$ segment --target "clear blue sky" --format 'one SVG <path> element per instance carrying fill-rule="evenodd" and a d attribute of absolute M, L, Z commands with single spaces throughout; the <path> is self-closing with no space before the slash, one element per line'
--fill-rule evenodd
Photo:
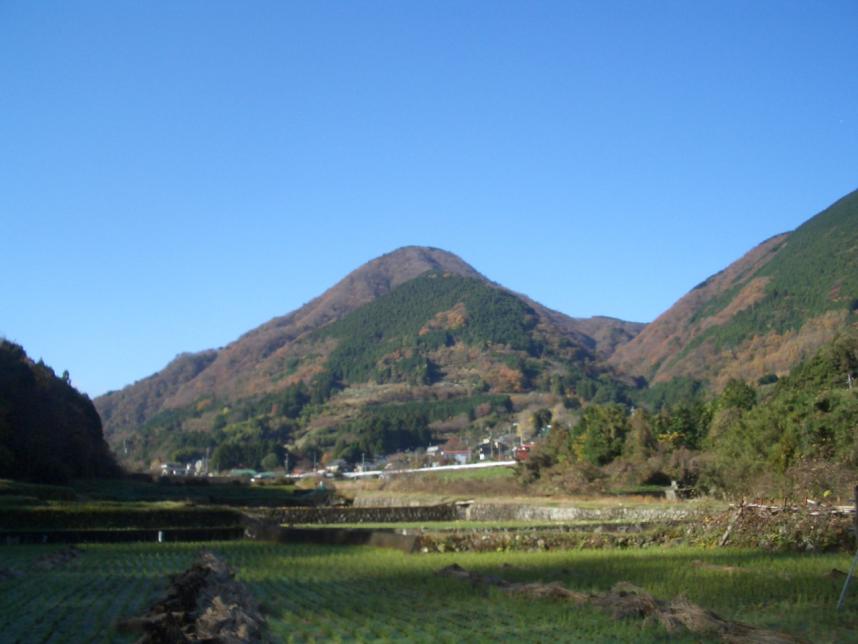
<path fill-rule="evenodd" d="M 180 352 L 222 346 L 262 322 L 299 307 L 362 263 L 405 244 L 431 245 L 455 252 L 492 279 L 574 317 L 600 314 L 650 322 L 692 286 L 773 234 L 791 229 L 858 185 L 858 2 L 847 1 L 511 2 L 185 2 L 0 0 L 0 333 L 58 370 L 69 369 L 75 385 L 94 396 L 151 374 Z"/>

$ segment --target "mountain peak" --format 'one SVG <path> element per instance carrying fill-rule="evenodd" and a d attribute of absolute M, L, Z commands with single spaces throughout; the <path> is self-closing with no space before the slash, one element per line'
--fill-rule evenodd
<path fill-rule="evenodd" d="M 372 281 L 387 281 L 390 288 L 415 278 L 428 271 L 447 272 L 489 281 L 458 256 L 446 250 L 431 247 L 415 246 L 404 246 L 371 260 L 351 273 L 345 280 L 368 278 Z"/>
<path fill-rule="evenodd" d="M 253 366 L 261 363 L 288 344 L 340 318 L 388 293 L 400 285 L 430 271 L 449 273 L 489 281 L 455 254 L 436 248 L 417 246 L 404 246 L 366 262 L 319 296 L 298 309 L 286 315 L 277 317 L 248 332 L 221 350 L 206 352 L 206 363 L 185 378 L 171 378 L 165 383 L 164 375 L 167 370 L 136 384 L 134 389 L 143 401 L 151 402 L 158 407 L 186 404 L 206 392 L 221 394 L 235 386 L 235 373 L 252 370 Z M 125 417 L 113 403 L 126 397 L 124 393 L 112 399 L 106 396 L 98 399 L 99 408 L 109 432 L 115 418 Z M 138 404 L 141 409 L 149 406 Z"/>
<path fill-rule="evenodd" d="M 204 399 L 238 400 L 285 388 L 296 381 L 309 381 L 320 373 L 338 340 L 319 333 L 354 313 L 430 274 L 450 278 L 413 286 L 410 297 L 401 293 L 397 304 L 374 307 L 368 323 L 349 335 L 354 338 L 370 324 L 388 324 L 392 318 L 405 319 L 408 311 L 419 309 L 427 316 L 419 321 L 427 330 L 463 316 L 461 299 L 471 298 L 473 328 L 480 328 L 481 338 L 504 338 L 500 343 L 526 350 L 532 331 L 540 334 L 540 340 L 561 345 L 567 354 L 576 346 L 581 356 L 605 353 L 637 334 L 640 326 L 619 321 L 579 321 L 545 307 L 490 280 L 453 253 L 435 247 L 404 246 L 366 262 L 316 298 L 291 313 L 273 319 L 248 332 L 222 349 L 179 360 L 164 370 L 132 386 L 96 401 L 109 435 L 120 427 L 140 426 L 160 410 L 186 408 Z M 483 368 L 488 370 L 494 356 L 485 359 Z M 441 299 L 445 303 L 441 310 L 432 309 Z M 500 296 L 485 296 L 488 291 L 499 291 Z M 582 332 L 585 325 L 592 336 Z"/>

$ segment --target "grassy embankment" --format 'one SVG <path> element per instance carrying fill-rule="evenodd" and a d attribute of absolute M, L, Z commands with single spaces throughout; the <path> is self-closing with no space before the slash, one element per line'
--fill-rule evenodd
<path fill-rule="evenodd" d="M 0 531 L 13 535 L 17 531 L 122 530 L 185 528 L 211 529 L 239 526 L 242 518 L 237 508 L 244 506 L 274 506 L 295 505 L 309 500 L 316 492 L 297 491 L 291 486 L 267 486 L 261 487 L 228 483 L 191 485 L 164 483 L 151 483 L 131 480 L 81 481 L 68 486 L 48 486 L 0 480 Z"/>
<path fill-rule="evenodd" d="M 497 501 L 529 502 L 544 505 L 566 504 L 571 500 L 542 493 L 522 484 L 514 467 L 494 467 L 468 470 L 451 470 L 394 475 L 384 479 L 338 480 L 333 484 L 338 492 L 346 497 L 370 496 L 376 498 L 404 499 L 406 506 L 409 499 L 442 502 L 465 499 L 479 499 Z M 575 496 L 573 500 L 576 505 L 587 504 L 594 506 L 651 503 L 664 503 L 664 486 L 634 486 L 615 490 L 597 497 Z"/>

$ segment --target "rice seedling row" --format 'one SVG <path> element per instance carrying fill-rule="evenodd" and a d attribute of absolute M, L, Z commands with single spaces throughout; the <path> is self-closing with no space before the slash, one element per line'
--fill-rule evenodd
<path fill-rule="evenodd" d="M 849 598 L 846 611 L 834 612 L 839 587 L 829 574 L 832 568 L 846 569 L 849 555 L 775 555 L 752 551 L 677 548 L 648 550 L 414 555 L 365 547 L 282 545 L 247 542 L 221 542 L 212 544 L 123 544 L 82 546 L 80 556 L 52 570 L 39 570 L 32 562 L 57 547 L 11 546 L 0 549 L 0 569 L 21 569 L 25 576 L 0 580 L 0 629 L 4 641 L 49 642 L 132 641 L 113 630 L 117 620 L 141 614 L 166 591 L 168 575 L 188 568 L 201 548 L 215 549 L 235 570 L 263 606 L 274 641 L 520 641 L 623 641 L 656 642 L 707 641 L 699 636 L 680 637 L 634 620 L 613 620 L 595 609 L 511 597 L 495 589 L 476 588 L 434 573 L 455 561 L 465 568 L 515 581 L 555 581 L 578 591 L 604 591 L 620 580 L 631 582 L 660 598 L 669 599 L 681 595 L 728 618 L 789 632 L 819 643 L 848 640 L 857 629 L 858 592 Z"/>
<path fill-rule="evenodd" d="M 35 565 L 36 556 L 57 550 L 56 546 L 34 547 L 7 547 L 0 550 L 0 568 L 17 570 L 22 576 L 5 579 L 0 584 L 0 630 L 3 634 L 3 641 L 44 642 L 124 641 L 112 628 L 117 620 L 140 612 L 165 588 L 167 575 L 181 570 L 190 564 L 198 547 L 165 551 L 165 544 L 131 544 L 120 546 L 83 546 L 79 557 L 49 570 L 44 570 Z"/>

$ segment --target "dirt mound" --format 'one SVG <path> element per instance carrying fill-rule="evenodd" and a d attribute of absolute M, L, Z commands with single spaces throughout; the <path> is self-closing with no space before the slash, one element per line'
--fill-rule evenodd
<path fill-rule="evenodd" d="M 438 575 L 456 578 L 470 583 L 475 586 L 494 586 L 508 594 L 535 599 L 550 599 L 566 601 L 579 605 L 591 605 L 605 612 L 615 619 L 634 618 L 657 621 L 670 633 L 686 631 L 696 634 L 720 637 L 722 641 L 734 644 L 795 644 L 802 641 L 790 635 L 724 619 L 712 612 L 682 598 L 666 601 L 657 599 L 643 590 L 627 582 L 619 582 L 609 591 L 602 593 L 583 593 L 568 589 L 558 583 L 513 583 L 498 577 L 468 571 L 454 564 L 437 571 Z"/>
<path fill-rule="evenodd" d="M 63 565 L 76 558 L 82 553 L 76 546 L 70 546 L 42 556 L 33 561 L 32 567 L 37 570 L 47 571 Z M 11 579 L 18 579 L 26 576 L 26 573 L 14 568 L 0 568 L 0 582 Z"/>
<path fill-rule="evenodd" d="M 77 558 L 81 554 L 81 550 L 74 546 L 69 546 L 53 553 L 38 558 L 33 564 L 35 568 L 42 570 L 49 570 L 65 564 L 72 560 Z"/>
<path fill-rule="evenodd" d="M 243 584 L 234 580 L 234 573 L 223 561 L 210 552 L 204 552 L 191 568 L 173 577 L 166 598 L 156 603 L 143 617 L 124 620 L 116 626 L 122 632 L 143 632 L 137 644 L 176 644 L 190 642 L 201 642 L 231 644 L 261 642 L 265 621 L 255 600 Z"/>

